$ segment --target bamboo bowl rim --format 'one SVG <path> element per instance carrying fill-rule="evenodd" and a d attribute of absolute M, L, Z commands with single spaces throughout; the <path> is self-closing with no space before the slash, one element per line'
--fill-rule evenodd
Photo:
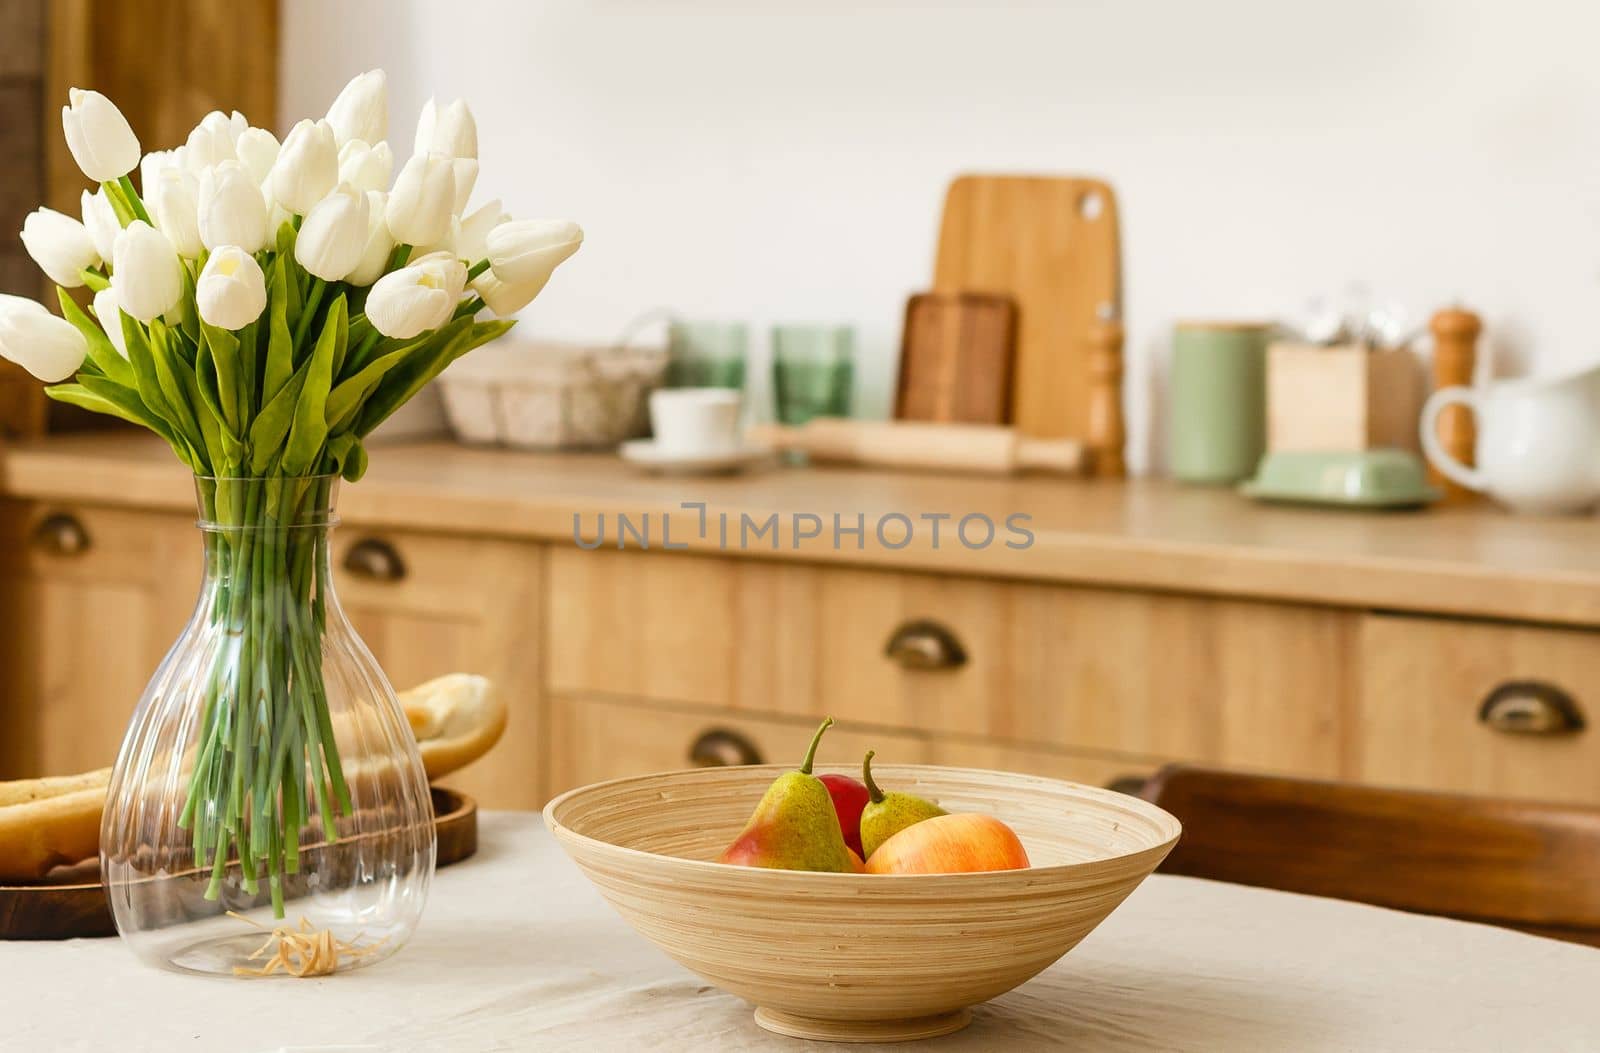
<path fill-rule="evenodd" d="M 560 815 L 587 796 L 622 788 L 629 784 L 653 784 L 665 779 L 714 780 L 729 772 L 771 773 L 775 776 L 794 769 L 794 765 L 766 764 L 680 769 L 605 780 L 570 789 L 549 801 L 541 812 L 546 826 L 559 840 L 571 838 L 600 853 L 621 860 L 632 859 L 681 868 L 688 874 L 698 873 L 728 878 L 739 871 L 771 887 L 781 881 L 826 881 L 883 887 L 891 883 L 912 892 L 921 884 L 946 889 L 953 879 L 974 886 L 1067 876 L 1082 869 L 1153 853 L 1159 862 L 1180 838 L 1183 826 L 1175 816 L 1149 801 L 1113 790 L 1055 778 L 997 770 L 925 764 L 874 765 L 874 772 L 887 779 L 924 772 L 958 778 L 1002 780 L 1019 789 L 1031 783 L 1044 790 L 1068 790 L 1128 810 L 1155 826 L 1159 838 L 1132 850 L 1098 855 L 1092 858 L 1030 867 L 1018 870 L 924 874 L 869 874 L 767 869 L 658 853 L 622 845 L 582 833 L 563 821 Z M 854 770 L 846 766 L 818 763 L 814 774 L 849 773 Z"/>

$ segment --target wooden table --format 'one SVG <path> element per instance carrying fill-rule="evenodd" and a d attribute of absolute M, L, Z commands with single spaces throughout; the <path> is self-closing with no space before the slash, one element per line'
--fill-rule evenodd
<path fill-rule="evenodd" d="M 485 815 L 478 857 L 438 873 L 422 926 L 406 951 L 371 970 L 321 980 L 223 981 L 159 972 L 141 964 L 115 940 L 0 945 L 1 1051 L 228 1050 L 256 1053 L 287 1047 L 383 1051 L 583 1050 L 795 1050 L 801 1045 L 757 1029 L 748 1006 L 689 974 L 628 929 L 592 890 L 531 813 Z M 1592 1051 L 1600 1031 L 1600 951 L 1497 929 L 1315 898 L 1160 875 L 1151 878 L 1077 949 L 1033 981 L 978 1010 L 968 1030 L 924 1047 L 932 1050 L 1267 1051 Z"/>

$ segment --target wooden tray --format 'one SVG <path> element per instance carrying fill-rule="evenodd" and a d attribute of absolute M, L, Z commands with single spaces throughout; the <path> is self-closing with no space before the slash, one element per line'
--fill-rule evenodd
<path fill-rule="evenodd" d="M 1008 424 L 1011 416 L 1011 374 L 1016 318 L 1014 305 L 1005 297 L 963 292 L 915 294 L 908 300 L 903 327 L 895 417 L 902 420 L 999 425 Z"/>
<path fill-rule="evenodd" d="M 99 877 L 97 861 L 88 861 L 60 874 L 62 881 L 33 885 L 0 885 L 0 940 L 45 940 L 113 936 L 117 933 Z M 443 867 L 472 856 L 477 851 L 478 807 L 474 798 L 449 789 L 431 787 L 437 839 L 436 866 Z"/>

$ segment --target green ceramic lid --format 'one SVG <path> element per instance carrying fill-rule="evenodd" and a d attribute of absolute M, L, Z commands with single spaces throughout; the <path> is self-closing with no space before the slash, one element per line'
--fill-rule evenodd
<path fill-rule="evenodd" d="M 1280 451 L 1264 455 L 1255 478 L 1240 485 L 1240 492 L 1257 499 L 1380 508 L 1421 506 L 1439 499 L 1443 494 L 1428 484 L 1423 463 L 1413 452 L 1395 448 L 1384 448 L 1361 451 L 1344 452 Z"/>

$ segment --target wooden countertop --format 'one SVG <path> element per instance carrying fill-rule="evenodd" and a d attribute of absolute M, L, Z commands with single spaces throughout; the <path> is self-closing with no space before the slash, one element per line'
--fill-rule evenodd
<path fill-rule="evenodd" d="M 616 515 L 649 524 L 651 548 L 661 549 L 664 523 L 674 548 L 719 551 L 719 513 L 728 513 L 729 554 L 1036 580 L 1266 598 L 1313 603 L 1600 626 L 1600 524 L 1593 518 L 1517 518 L 1486 506 L 1408 513 L 1370 513 L 1256 505 L 1229 492 L 1150 481 L 1119 483 L 1048 479 L 921 475 L 878 470 L 778 469 L 725 478 L 642 477 L 611 456 L 530 454 L 429 442 L 375 446 L 367 479 L 344 490 L 339 506 L 347 524 L 500 535 L 574 544 L 575 516 L 591 541 L 603 512 L 606 546 L 616 546 Z M 193 508 L 191 481 L 163 444 L 147 436 L 119 432 L 62 437 L 9 447 L 0 456 L 0 490 L 13 497 L 187 511 Z M 998 528 L 993 544 L 971 549 L 954 538 L 955 521 L 971 513 L 987 516 Z M 1008 548 L 1005 521 L 1024 514 L 1034 542 L 1025 548 Z M 741 514 L 762 525 L 775 512 L 779 527 L 738 547 Z M 865 517 L 865 539 L 831 534 L 835 513 L 846 527 Z M 926 515 L 945 513 L 936 549 Z M 684 502 L 704 502 L 709 529 L 699 537 L 701 513 Z M 906 516 L 884 523 L 886 541 L 874 535 L 880 516 Z M 974 520 L 968 537 L 981 540 L 981 522 Z M 812 515 L 822 536 L 798 538 L 813 526 Z M 908 520 L 914 535 L 900 545 Z"/>

